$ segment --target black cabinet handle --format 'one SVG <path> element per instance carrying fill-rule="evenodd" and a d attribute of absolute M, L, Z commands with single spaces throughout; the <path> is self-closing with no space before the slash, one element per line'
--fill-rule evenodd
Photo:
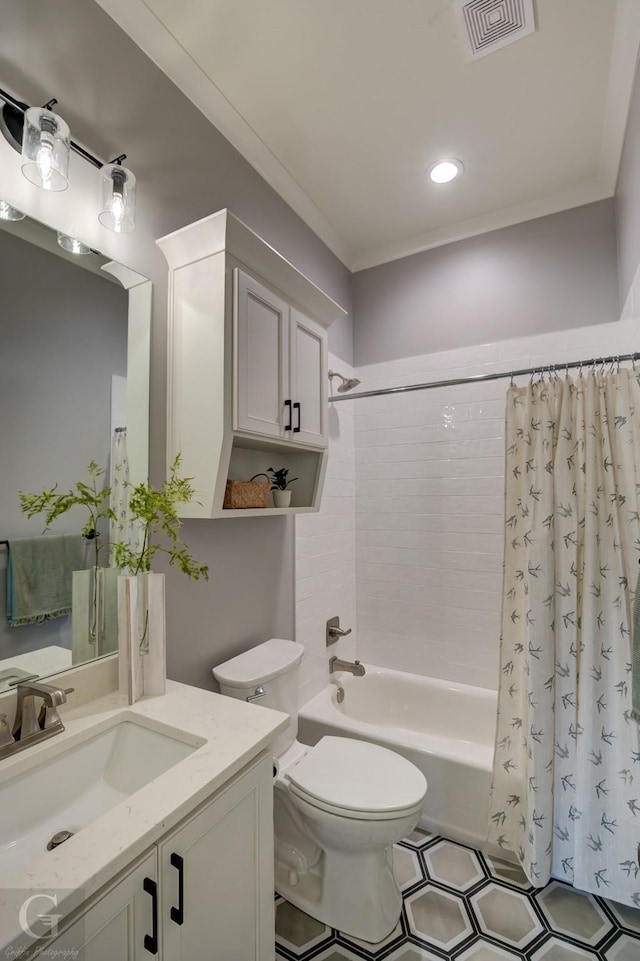
<path fill-rule="evenodd" d="M 172 921 L 181 926 L 184 921 L 184 861 L 182 857 L 176 853 L 172 853 L 170 857 L 170 865 L 178 870 L 178 907 L 171 906 L 170 915 Z"/>
<path fill-rule="evenodd" d="M 300 432 L 301 428 L 301 406 L 300 402 L 293 403 L 293 409 L 296 410 L 298 415 L 297 420 L 297 426 L 293 428 L 293 432 Z"/>
<path fill-rule="evenodd" d="M 283 402 L 286 409 L 288 407 L 289 419 L 288 424 L 284 426 L 285 431 L 292 431 L 292 402 L 289 398 Z"/>
<path fill-rule="evenodd" d="M 144 948 L 150 953 L 154 955 L 158 954 L 158 896 L 157 883 L 146 876 L 143 882 L 143 890 L 151 896 L 152 900 L 152 934 L 144 936 Z"/>

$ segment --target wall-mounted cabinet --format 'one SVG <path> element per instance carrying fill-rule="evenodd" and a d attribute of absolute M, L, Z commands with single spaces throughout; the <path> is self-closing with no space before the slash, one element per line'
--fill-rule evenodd
<path fill-rule="evenodd" d="M 168 455 L 170 463 L 178 452 L 182 455 L 182 474 L 193 477 L 199 503 L 187 505 L 183 517 L 221 517 L 283 514 L 318 510 L 327 458 L 327 327 L 346 312 L 226 209 L 157 241 L 170 266 L 168 389 Z M 270 468 L 286 467 L 293 478 L 291 508 L 224 510 L 223 503 L 227 479 L 246 480 Z"/>

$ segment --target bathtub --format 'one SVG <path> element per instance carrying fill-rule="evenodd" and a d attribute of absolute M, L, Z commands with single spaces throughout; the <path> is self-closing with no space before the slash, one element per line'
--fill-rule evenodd
<path fill-rule="evenodd" d="M 416 765 L 426 777 L 429 787 L 419 826 L 429 831 L 492 853 L 497 851 L 486 842 L 488 812 L 498 695 L 494 691 L 367 665 L 363 678 L 340 672 L 333 676 L 330 684 L 300 709 L 298 739 L 312 746 L 324 735 L 347 736 L 374 742 L 398 752 Z M 338 700 L 340 690 L 345 692 L 340 704 Z"/>

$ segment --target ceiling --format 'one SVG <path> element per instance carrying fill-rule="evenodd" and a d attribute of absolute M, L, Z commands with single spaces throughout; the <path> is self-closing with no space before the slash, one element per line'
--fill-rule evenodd
<path fill-rule="evenodd" d="M 537 31 L 473 62 L 451 0 L 180 0 L 97 0 L 200 109 L 351 270 L 357 270 L 471 235 L 613 196 L 640 41 L 640 4 L 635 0 L 534 0 Z M 432 163 L 444 157 L 456 157 L 464 163 L 464 175 L 449 185 L 433 185 L 425 174 Z"/>

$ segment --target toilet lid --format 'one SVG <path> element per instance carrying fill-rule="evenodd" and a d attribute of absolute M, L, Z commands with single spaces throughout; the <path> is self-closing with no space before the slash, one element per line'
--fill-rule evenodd
<path fill-rule="evenodd" d="M 416 766 L 394 752 L 378 745 L 349 738 L 325 736 L 302 758 L 287 771 L 286 775 L 295 793 L 325 809 L 341 809 L 347 814 L 364 817 L 368 814 L 393 816 L 414 808 L 422 803 L 427 789 L 426 779 Z"/>

